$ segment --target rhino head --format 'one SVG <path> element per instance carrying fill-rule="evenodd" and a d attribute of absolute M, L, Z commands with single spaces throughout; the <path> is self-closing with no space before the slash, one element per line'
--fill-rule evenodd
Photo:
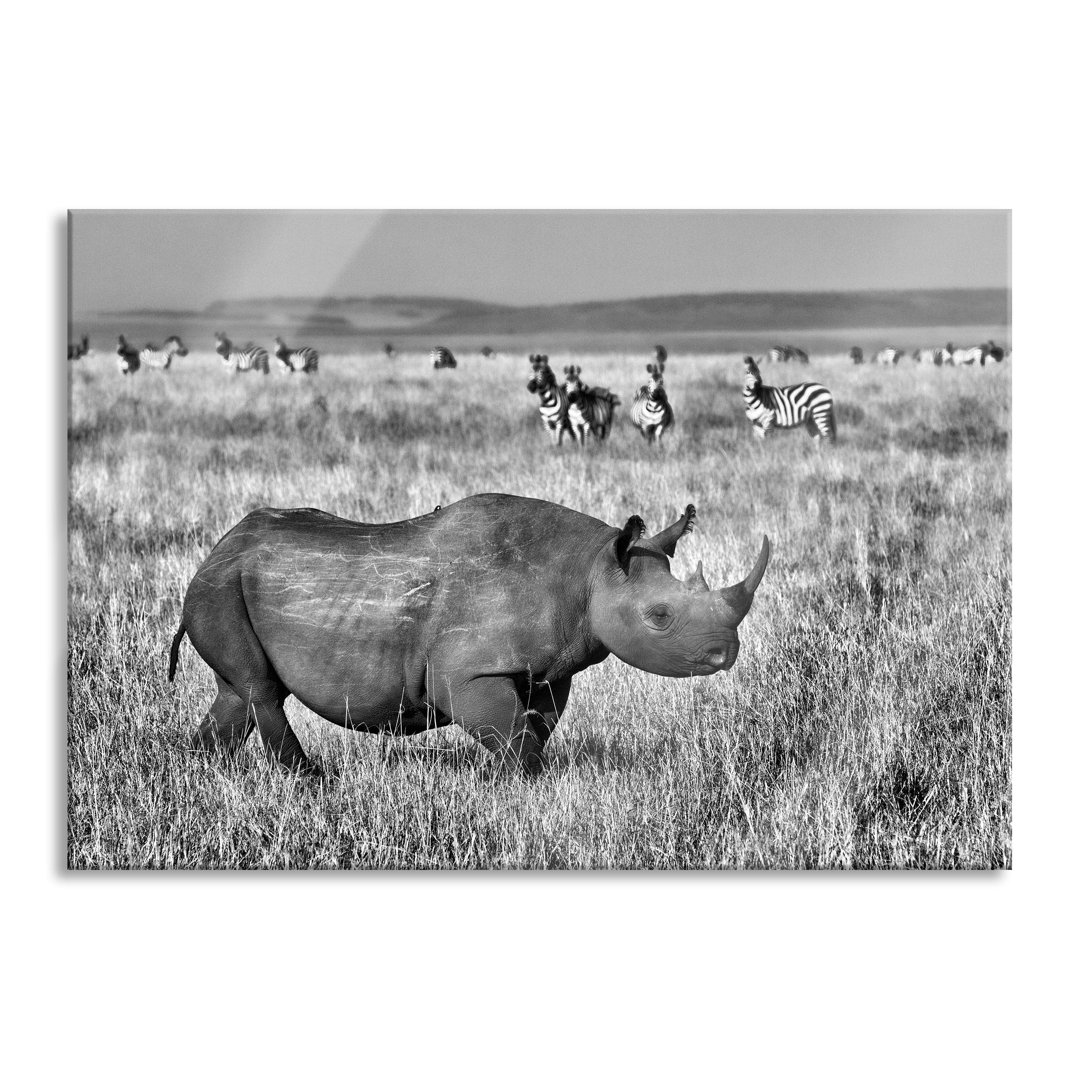
<path fill-rule="evenodd" d="M 646 539 L 643 519 L 634 515 L 601 554 L 593 584 L 590 614 L 592 632 L 610 652 L 634 667 L 668 677 L 707 675 L 733 667 L 739 651 L 738 625 L 746 615 L 769 560 L 770 544 L 765 536 L 755 567 L 741 583 L 711 591 L 704 578 L 701 562 L 686 582 L 672 576 L 669 563 L 678 540 L 694 526 L 695 508 L 690 504 L 680 519 L 662 532 Z"/>

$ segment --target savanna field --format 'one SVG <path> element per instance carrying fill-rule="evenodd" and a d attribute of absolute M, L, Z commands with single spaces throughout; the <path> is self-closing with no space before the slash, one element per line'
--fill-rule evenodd
<path fill-rule="evenodd" d="M 818 448 L 801 429 L 755 441 L 741 408 L 742 354 L 683 355 L 671 347 L 665 380 L 677 421 L 661 452 L 649 447 L 628 421 L 634 391 L 644 380 L 645 354 L 550 352 L 552 369 L 579 363 L 586 383 L 611 387 L 623 400 L 607 445 L 553 448 L 526 387 L 528 351 L 486 359 L 461 350 L 457 370 L 433 371 L 426 354 L 324 355 L 316 376 L 228 375 L 213 353 L 192 351 L 166 374 L 146 369 L 122 379 L 108 351 L 69 364 L 68 865 L 77 868 L 999 868 L 1011 866 L 1011 361 L 985 368 L 853 367 L 844 355 L 813 355 L 811 365 L 761 365 L 766 384 L 821 380 L 837 399 L 838 443 Z M 671 569 L 684 579 L 701 559 L 711 586 L 731 584 L 749 572 L 765 532 L 773 557 L 740 633 L 743 648 L 733 670 L 707 678 L 671 680 L 631 669 L 613 657 L 577 676 L 539 777 L 511 775 L 454 726 L 405 740 L 350 733 L 289 702 L 286 707 L 301 742 L 324 770 L 318 779 L 297 778 L 264 762 L 256 734 L 232 763 L 189 752 L 186 742 L 215 696 L 212 672 L 185 640 L 175 682 L 166 681 L 167 655 L 189 581 L 218 538 L 256 506 L 309 506 L 370 522 L 401 520 L 486 490 L 556 501 L 620 527 L 634 513 L 655 533 L 696 503 L 697 529 L 681 541 Z"/>

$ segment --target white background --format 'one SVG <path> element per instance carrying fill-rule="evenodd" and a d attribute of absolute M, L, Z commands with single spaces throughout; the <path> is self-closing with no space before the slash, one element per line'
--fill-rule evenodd
<path fill-rule="evenodd" d="M 298 1075 L 308 1073 L 531 1075 L 823 1074 L 852 1076 L 1045 1074 L 1065 1066 L 1076 1013 L 1075 672 L 1077 410 L 1075 38 L 1060 6 L 938 3 L 879 9 L 860 4 L 742 5 L 738 13 L 689 4 L 401 5 L 382 15 L 328 4 L 24 5 L 5 14 L 3 256 L 4 613 L 4 978 L 5 1058 L 12 1075 Z M 67 207 L 815 207 L 1010 208 L 1014 210 L 1015 870 L 998 874 L 185 875 L 64 872 L 65 277 L 64 214 Z"/>

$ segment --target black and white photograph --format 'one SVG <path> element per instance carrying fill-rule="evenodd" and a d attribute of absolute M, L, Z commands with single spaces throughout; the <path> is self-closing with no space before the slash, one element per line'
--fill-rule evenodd
<path fill-rule="evenodd" d="M 17 1075 L 534 1077 L 1054 1076 L 1074 1071 L 1073 667 L 1076 425 L 1070 407 L 1077 216 L 1071 160 L 1073 41 L 1058 7 L 936 4 L 548 5 L 144 5 L 104 3 L 13 8 L 8 21 L 4 259 L 5 619 L 6 1060 Z"/>
<path fill-rule="evenodd" d="M 66 223 L 69 265 L 67 865 L 72 869 L 461 870 L 1009 869 L 1012 864 L 1012 343 L 1010 210 L 71 210 Z"/>

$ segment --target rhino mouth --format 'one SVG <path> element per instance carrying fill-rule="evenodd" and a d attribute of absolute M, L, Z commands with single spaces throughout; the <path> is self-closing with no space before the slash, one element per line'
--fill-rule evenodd
<path fill-rule="evenodd" d="M 735 665 L 739 651 L 739 642 L 723 645 L 707 652 L 703 658 L 701 666 L 710 674 L 720 671 L 727 671 Z"/>

